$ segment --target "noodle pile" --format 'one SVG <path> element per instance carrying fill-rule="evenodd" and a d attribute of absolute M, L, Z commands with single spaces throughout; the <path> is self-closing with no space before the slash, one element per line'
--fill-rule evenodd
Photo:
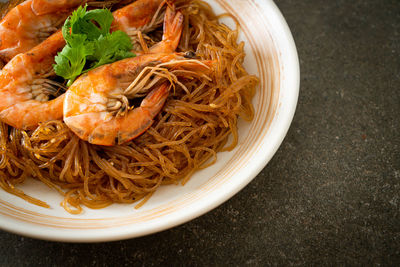
<path fill-rule="evenodd" d="M 0 123 L 0 186 L 5 190 L 37 205 L 48 207 L 46 203 L 28 196 L 15 187 L 28 179 L 34 177 L 62 194 L 65 198 L 61 204 L 68 212 L 75 214 L 82 212 L 82 205 L 95 209 L 103 208 L 114 203 L 132 203 L 142 199 L 147 200 L 161 185 L 186 183 L 195 171 L 211 165 L 216 161 L 218 151 L 230 151 L 238 144 L 237 124 L 238 116 L 248 121 L 253 118 L 253 107 L 251 102 L 259 78 L 248 74 L 242 65 L 245 56 L 243 43 L 237 43 L 239 29 L 233 30 L 218 22 L 219 17 L 214 15 L 210 7 L 202 1 L 181 0 L 177 5 L 185 16 L 185 24 L 178 52 L 193 51 L 198 59 L 215 61 L 213 72 L 207 78 L 199 76 L 179 80 L 184 86 L 175 85 L 162 111 L 156 118 L 152 127 L 139 137 L 123 145 L 108 147 L 93 145 L 76 137 L 62 121 L 53 121 L 42 124 L 34 131 L 22 131 Z M 140 38 L 150 46 L 152 42 L 157 42 L 160 34 L 156 32 Z"/>

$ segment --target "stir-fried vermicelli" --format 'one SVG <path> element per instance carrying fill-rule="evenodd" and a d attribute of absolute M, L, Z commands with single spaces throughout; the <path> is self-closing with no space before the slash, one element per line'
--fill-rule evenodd
<path fill-rule="evenodd" d="M 194 0 L 178 0 L 175 5 L 184 15 L 183 32 L 176 52 L 189 55 L 190 60 L 206 61 L 213 62 L 211 71 L 205 75 L 195 75 L 191 74 L 178 76 L 161 111 L 154 119 L 154 123 L 143 134 L 129 142 L 120 145 L 108 146 L 93 145 L 75 135 L 61 119 L 42 123 L 34 130 L 24 131 L 0 122 L 0 185 L 4 190 L 37 205 L 48 207 L 44 199 L 39 200 L 26 195 L 17 186 L 30 178 L 38 179 L 64 196 L 63 207 L 70 213 L 77 214 L 82 211 L 82 205 L 96 209 L 105 207 L 114 203 L 130 203 L 148 199 L 161 185 L 186 183 L 195 171 L 212 165 L 217 159 L 217 152 L 232 150 L 237 144 L 238 139 L 237 122 L 239 117 L 249 121 L 253 118 L 252 100 L 259 78 L 247 73 L 242 64 L 245 56 L 243 42 L 238 43 L 239 26 L 233 30 L 218 21 L 220 17 L 215 15 L 211 9 L 205 2 Z M 144 52 L 161 40 L 162 26 L 147 34 L 137 33 L 138 39 Z M 137 106 L 135 101 L 130 100 L 129 105 Z M 141 76 L 146 77 L 147 68 Z M 141 201 L 136 207 L 145 202 Z"/>

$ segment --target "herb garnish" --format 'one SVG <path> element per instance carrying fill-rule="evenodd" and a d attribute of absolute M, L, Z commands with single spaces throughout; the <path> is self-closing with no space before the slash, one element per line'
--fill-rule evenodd
<path fill-rule="evenodd" d="M 86 11 L 86 6 L 77 8 L 65 22 L 62 31 L 66 44 L 62 51 L 55 57 L 55 62 L 54 69 L 56 74 L 68 80 L 67 86 L 70 86 L 79 75 L 102 65 L 110 63 L 127 58 L 136 56 L 131 52 L 132 46 L 130 38 L 127 34 L 121 31 L 110 32 L 111 25 L 114 18 L 111 12 L 107 9 L 98 9 Z"/>

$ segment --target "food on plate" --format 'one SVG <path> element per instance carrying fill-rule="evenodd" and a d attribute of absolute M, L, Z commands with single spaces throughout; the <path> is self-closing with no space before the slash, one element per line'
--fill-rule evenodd
<path fill-rule="evenodd" d="M 3 100 L 0 104 L 0 119 L 10 125 L 19 129 L 34 129 L 39 123 L 62 118 L 64 94 L 61 94 L 67 86 L 51 79 L 56 74 L 72 82 L 77 76 L 81 74 L 87 62 L 86 57 L 90 55 L 92 59 L 90 69 L 115 61 L 134 56 L 130 39 L 128 35 L 118 30 L 110 32 L 113 15 L 107 9 L 97 9 L 86 12 L 86 8 L 79 8 L 64 24 L 63 30 L 57 32 L 27 52 L 18 54 L 6 65 L 0 74 L 0 96 Z M 142 18 L 126 17 L 124 29 L 133 31 L 140 27 L 147 29 L 148 20 L 144 22 Z M 140 0 L 127 6 L 139 13 L 142 7 L 141 3 L 149 0 Z M 157 10 L 153 9 L 149 14 L 150 17 L 156 15 Z M 89 20 L 93 20 L 102 27 L 98 28 Z M 167 39 L 161 43 L 167 43 Z M 49 101 L 51 97 L 55 98 Z"/>
<path fill-rule="evenodd" d="M 197 0 L 138 0 L 136 1 L 116 1 L 119 9 L 113 12 L 84 5 L 77 8 L 68 18 L 64 17 L 62 29 L 28 50 L 12 57 L 0 74 L 0 97 L 5 100 L 0 105 L 0 185 L 4 190 L 37 205 L 48 207 L 44 199 L 35 199 L 18 189 L 18 185 L 33 177 L 63 195 L 62 205 L 69 213 L 80 214 L 83 206 L 96 209 L 116 203 L 132 203 L 142 200 L 135 207 L 142 206 L 161 185 L 186 183 L 196 171 L 211 165 L 217 160 L 217 152 L 231 150 L 238 144 L 237 122 L 239 118 L 250 121 L 254 114 L 252 101 L 259 78 L 247 73 L 243 66 L 245 55 L 243 42 L 238 42 L 239 26 L 233 30 L 219 21 L 222 16 L 216 16 L 208 4 Z M 68 10 L 74 1 L 43 1 L 57 3 L 60 10 Z M 103 5 L 107 1 L 87 1 Z M 63 8 L 63 2 L 70 3 Z"/>
<path fill-rule="evenodd" d="M 52 34 L 56 32 L 63 24 L 65 20 L 71 13 L 75 9 L 81 5 L 87 3 L 92 7 L 109 7 L 113 5 L 118 4 L 121 0 L 96 1 L 96 0 L 45 0 L 32 0 L 22 1 L 18 0 L 16 1 L 9 1 L 9 10 L 0 22 L 0 59 L 5 63 L 18 54 L 26 52 L 43 41 Z"/>

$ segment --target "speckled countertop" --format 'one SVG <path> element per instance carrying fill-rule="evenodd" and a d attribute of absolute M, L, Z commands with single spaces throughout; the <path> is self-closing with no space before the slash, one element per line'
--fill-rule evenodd
<path fill-rule="evenodd" d="M 119 242 L 95 244 L 69 244 L 49 242 L 30 239 L 0 231 L 0 266 L 79 265 L 105 266 L 158 265 L 176 266 L 185 265 L 321 265 L 396 265 L 400 264 L 400 39 L 400 0 L 306 0 L 276 0 L 292 31 L 298 48 L 301 66 L 301 88 L 298 108 L 291 128 L 282 146 L 269 164 L 250 185 L 230 200 L 210 213 L 176 228 L 146 237 Z"/>

